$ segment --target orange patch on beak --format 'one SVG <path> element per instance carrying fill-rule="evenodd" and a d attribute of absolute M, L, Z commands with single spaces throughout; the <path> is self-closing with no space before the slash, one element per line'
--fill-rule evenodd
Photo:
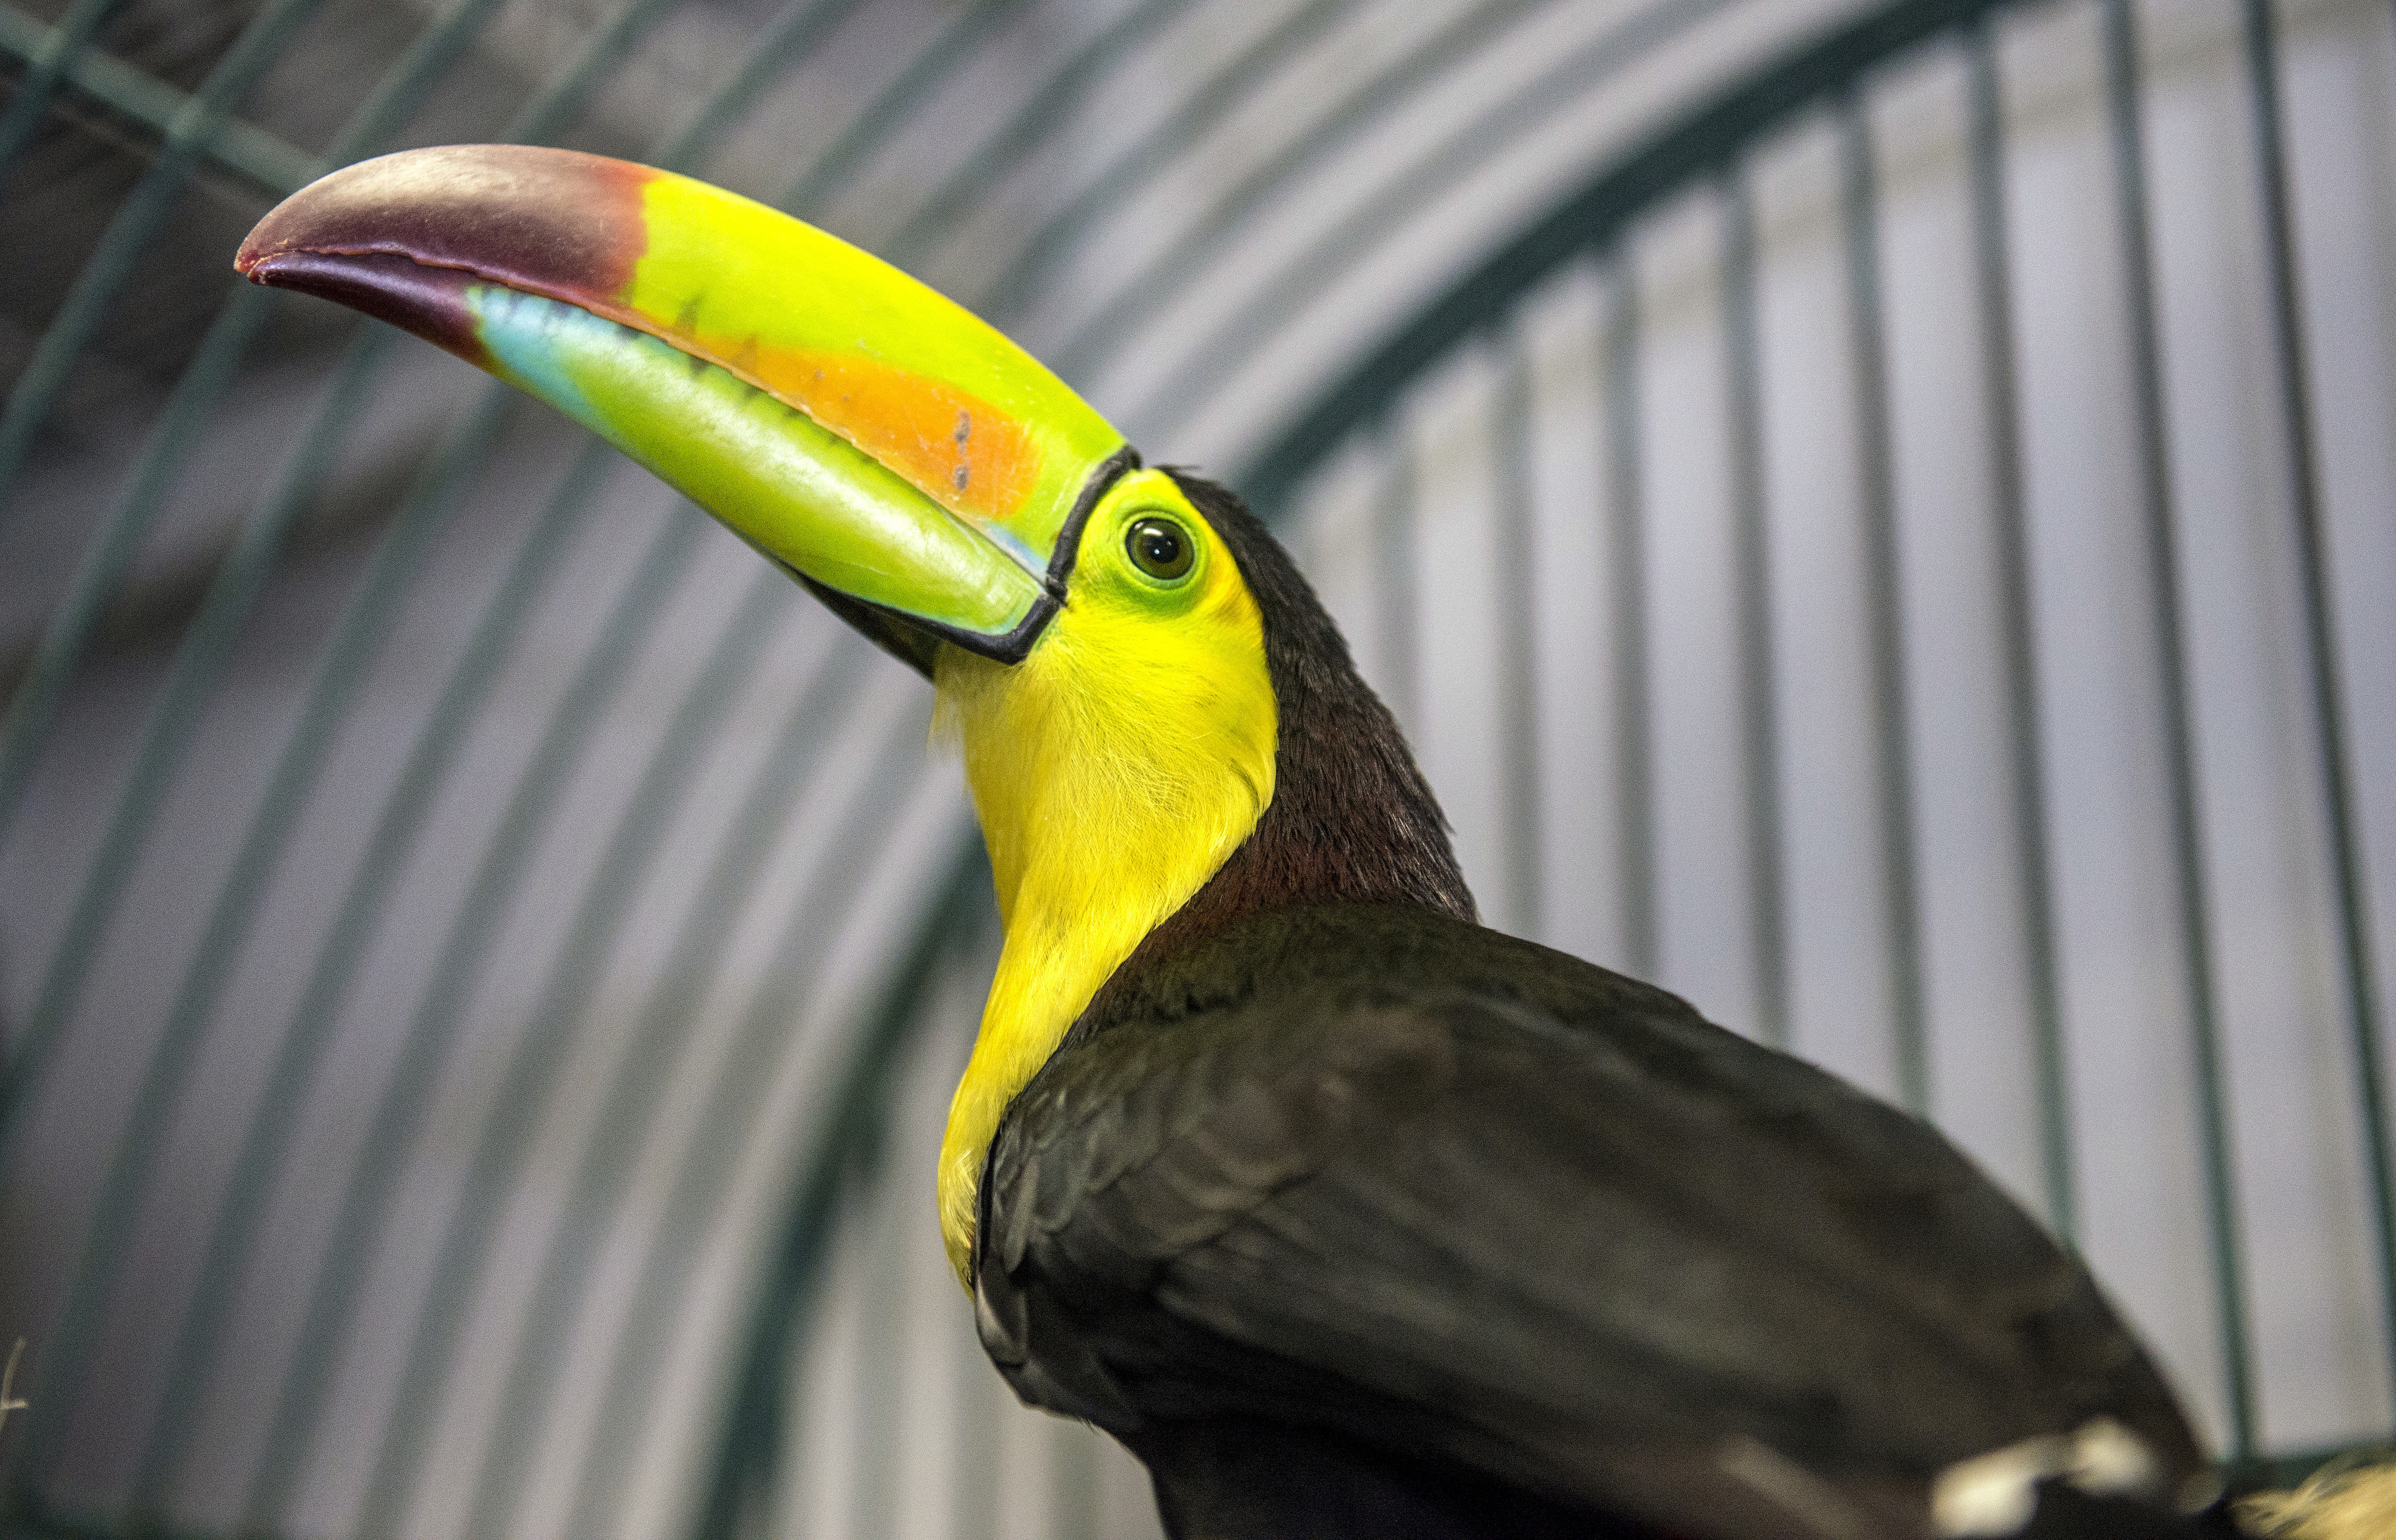
<path fill-rule="evenodd" d="M 692 338 L 696 348 L 845 438 L 950 510 L 980 523 L 1000 523 L 1017 511 L 1037 485 L 1039 444 L 1026 426 L 964 390 L 853 353 L 761 348 L 754 339 Z"/>

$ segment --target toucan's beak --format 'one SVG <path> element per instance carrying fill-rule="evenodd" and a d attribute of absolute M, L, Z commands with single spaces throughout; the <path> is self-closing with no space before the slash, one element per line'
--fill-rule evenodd
<path fill-rule="evenodd" d="M 921 667 L 935 636 L 1009 662 L 1021 658 L 1060 601 L 1080 519 L 1110 479 L 1135 461 L 1118 432 L 1036 361 L 971 313 L 873 257 L 762 205 L 671 173 L 564 150 L 502 145 L 421 149 L 359 163 L 319 180 L 273 209 L 244 241 L 235 267 L 253 281 L 330 298 L 417 333 L 570 414 L 662 477 Z"/>

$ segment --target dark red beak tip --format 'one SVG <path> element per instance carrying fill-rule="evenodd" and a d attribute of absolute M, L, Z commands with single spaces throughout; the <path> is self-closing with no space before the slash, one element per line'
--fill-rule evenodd
<path fill-rule="evenodd" d="M 488 366 L 488 354 L 478 336 L 464 292 L 475 282 L 474 275 L 462 271 L 425 266 L 406 257 L 384 253 L 345 254 L 276 250 L 260 255 L 246 253 L 235 261 L 251 282 L 314 296 L 354 309 L 419 337 L 479 366 Z"/>
<path fill-rule="evenodd" d="M 286 259 L 396 257 L 428 268 L 457 270 L 530 292 L 565 296 L 611 296 L 624 285 L 646 244 L 641 189 L 654 172 L 616 161 L 568 151 L 517 145 L 460 145 L 404 152 L 344 166 L 295 193 L 263 218 L 245 240 L 235 259 L 236 270 L 256 281 L 273 282 Z"/>

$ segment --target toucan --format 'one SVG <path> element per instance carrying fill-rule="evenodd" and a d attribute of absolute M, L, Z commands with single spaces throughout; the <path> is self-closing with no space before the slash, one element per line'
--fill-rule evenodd
<path fill-rule="evenodd" d="M 1817 1069 L 1717 1026 L 1665 990 L 1480 925 L 1434 795 L 1298 566 L 1231 492 L 1187 471 L 1148 466 L 1098 412 L 996 329 L 878 259 L 778 211 L 679 175 L 559 149 L 468 145 L 406 152 L 342 168 L 273 209 L 237 254 L 248 279 L 345 303 L 433 342 L 565 411 L 683 492 L 936 688 L 936 732 L 953 737 L 988 850 L 1005 942 L 938 1153 L 938 1222 L 988 1355 L 1026 1402 L 1098 1425 L 1145 1463 L 1174 1540 L 1889 1540 L 2234 1533 L 2210 1466 L 2168 1382 L 2083 1267 L 1938 1132 Z"/>

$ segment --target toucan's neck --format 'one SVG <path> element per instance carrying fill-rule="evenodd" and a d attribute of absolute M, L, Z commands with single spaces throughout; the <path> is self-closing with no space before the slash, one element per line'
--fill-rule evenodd
<path fill-rule="evenodd" d="M 1336 902 L 1410 904 L 1471 920 L 1473 907 L 1449 848 L 1443 818 L 1387 710 L 1357 675 L 1337 630 L 1285 553 L 1232 497 L 1210 484 L 1183 478 L 1180 487 L 1231 554 L 1238 575 L 1214 604 L 1168 631 L 1124 630 L 1096 593 L 1065 606 L 1032 655 L 1013 667 L 944 649 L 935 669 L 944 719 L 957 734 L 992 861 L 1005 937 L 976 1045 L 952 1107 L 938 1170 L 942 1229 L 953 1264 L 967 1273 L 981 1165 L 1007 1107 L 1102 993 L 1231 921 L 1264 910 Z"/>
<path fill-rule="evenodd" d="M 1265 653 L 1279 716 L 1273 797 L 1254 830 L 1203 887 L 1151 933 L 1101 989 L 1110 992 L 1189 944 L 1240 918 L 1271 909 L 1338 902 L 1415 905 L 1472 922 L 1476 908 L 1454 856 L 1444 818 L 1388 709 L 1358 675 L 1338 628 L 1283 548 L 1231 493 L 1211 483 L 1183 475 L 1179 485 L 1232 551 L 1262 616 Z"/>

